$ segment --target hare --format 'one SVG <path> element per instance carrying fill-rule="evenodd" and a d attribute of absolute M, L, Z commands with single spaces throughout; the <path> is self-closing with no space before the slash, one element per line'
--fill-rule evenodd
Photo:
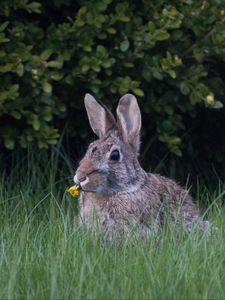
<path fill-rule="evenodd" d="M 168 215 L 173 222 L 182 222 L 189 232 L 197 221 L 202 229 L 205 225 L 205 221 L 198 221 L 199 216 L 196 208 L 188 191 L 182 188 L 172 180 L 156 174 L 145 172 L 139 164 L 138 157 L 140 146 L 141 114 L 136 98 L 131 94 L 124 95 L 120 100 L 117 109 L 117 118 L 101 103 L 96 101 L 90 94 L 86 94 L 84 101 L 90 124 L 93 131 L 99 139 L 89 145 L 88 149 L 84 157 L 80 162 L 74 178 L 75 183 L 80 185 L 81 189 L 80 200 L 80 222 L 90 228 L 95 228 L 95 226 L 99 226 L 105 237 L 110 239 L 112 235 L 121 232 L 127 234 L 133 230 L 142 238 L 148 236 L 152 231 L 161 227 Z"/>

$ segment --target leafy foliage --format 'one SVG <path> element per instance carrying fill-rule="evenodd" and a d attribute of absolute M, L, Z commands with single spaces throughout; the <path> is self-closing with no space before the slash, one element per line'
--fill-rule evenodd
<path fill-rule="evenodd" d="M 67 0 L 34 1 L 24 0 L 16 1 L 2 0 L 0 16 L 1 20 L 0 31 L 0 71 L 1 75 L 0 98 L 0 139 L 6 148 L 11 149 L 19 146 L 25 148 L 31 143 L 36 143 L 39 148 L 45 148 L 57 142 L 61 129 L 67 124 L 69 135 L 85 138 L 89 130 L 87 122 L 83 117 L 83 97 L 86 92 L 92 93 L 111 107 L 114 107 L 120 95 L 130 92 L 138 96 L 143 115 L 144 128 L 143 133 L 146 142 L 151 139 L 150 134 L 156 132 L 159 147 L 165 151 L 164 144 L 173 153 L 181 157 L 183 148 L 193 154 L 194 141 L 198 140 L 200 132 L 193 129 L 187 140 L 184 136 L 192 123 L 200 120 L 207 110 L 216 124 L 216 110 L 220 111 L 219 115 L 224 117 L 224 99 L 225 89 L 223 68 L 225 53 L 225 18 L 224 1 L 198 1 L 188 0 L 167 2 L 160 0 L 135 2 L 129 0 L 117 1 L 107 0 L 89 1 L 81 0 L 77 1 Z M 214 155 L 221 158 L 222 149 Z M 215 130 L 210 133 L 215 136 Z"/>

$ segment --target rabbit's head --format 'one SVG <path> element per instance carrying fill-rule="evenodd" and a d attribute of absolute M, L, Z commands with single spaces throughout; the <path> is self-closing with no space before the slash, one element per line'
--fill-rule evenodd
<path fill-rule="evenodd" d="M 84 101 L 90 124 L 94 133 L 98 136 L 99 139 L 90 144 L 84 157 L 81 161 L 74 177 L 74 182 L 81 185 L 82 191 L 98 193 L 104 195 L 110 195 L 119 192 L 132 192 L 138 190 L 144 179 L 143 172 L 144 172 L 140 166 L 137 158 L 139 149 L 139 135 L 141 127 L 141 116 L 137 101 L 133 95 L 129 94 L 124 95 L 120 100 L 117 109 L 117 118 L 115 119 L 112 113 L 102 104 L 96 101 L 90 94 L 86 94 Z"/>

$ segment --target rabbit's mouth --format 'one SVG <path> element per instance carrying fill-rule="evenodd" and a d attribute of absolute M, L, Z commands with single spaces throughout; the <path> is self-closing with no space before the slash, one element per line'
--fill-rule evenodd
<path fill-rule="evenodd" d="M 102 189 L 104 189 L 106 176 L 106 172 L 105 171 L 97 170 L 93 170 L 87 174 L 85 174 L 85 176 L 80 177 L 76 174 L 74 177 L 74 182 L 77 184 L 79 184 L 83 192 L 90 192 L 101 193 Z"/>
<path fill-rule="evenodd" d="M 80 178 L 79 179 L 77 175 L 75 175 L 74 178 L 73 177 L 75 183 L 81 186 L 81 188 L 89 182 L 89 177 L 88 176 L 84 176 Z"/>

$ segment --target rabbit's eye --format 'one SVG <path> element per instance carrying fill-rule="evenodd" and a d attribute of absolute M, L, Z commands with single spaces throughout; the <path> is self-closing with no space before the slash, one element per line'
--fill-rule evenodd
<path fill-rule="evenodd" d="M 112 151 L 110 155 L 110 160 L 117 161 L 120 159 L 120 154 L 119 150 L 116 149 Z"/>

